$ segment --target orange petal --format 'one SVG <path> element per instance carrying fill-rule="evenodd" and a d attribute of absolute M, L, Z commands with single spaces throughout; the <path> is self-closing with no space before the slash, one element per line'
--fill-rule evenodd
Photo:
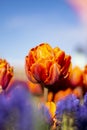
<path fill-rule="evenodd" d="M 53 63 L 55 64 L 51 64 L 53 65 L 51 66 L 49 71 L 49 75 L 44 82 L 46 85 L 50 85 L 55 83 L 59 78 L 60 72 L 60 66 L 57 65 L 59 64 Z"/>
<path fill-rule="evenodd" d="M 37 81 L 33 76 L 30 70 L 30 67 L 32 67 L 28 65 L 30 65 L 29 61 L 28 56 L 26 56 L 25 61 L 25 71 L 27 76 L 29 80 L 35 83 L 37 83 Z"/>
<path fill-rule="evenodd" d="M 39 95 L 43 93 L 41 84 L 37 83 L 33 83 L 30 81 L 28 81 L 28 85 L 29 89 L 30 92 L 35 95 Z"/>
<path fill-rule="evenodd" d="M 73 91 L 73 93 L 76 97 L 81 99 L 83 95 L 83 91 L 81 87 L 76 87 Z"/>
<path fill-rule="evenodd" d="M 25 63 L 26 71 L 29 71 L 31 66 L 34 62 L 34 58 L 31 52 L 30 52 L 28 56 L 25 57 Z"/>
<path fill-rule="evenodd" d="M 62 64 L 65 56 L 65 52 L 61 50 L 57 51 L 55 54 L 55 58 L 56 62 L 60 65 Z"/>
<path fill-rule="evenodd" d="M 38 82 L 34 77 L 31 71 L 27 71 L 27 76 L 30 81 L 34 83 L 38 83 Z"/>
<path fill-rule="evenodd" d="M 65 97 L 65 94 L 63 90 L 61 90 L 57 92 L 54 96 L 54 102 L 57 102 Z"/>
<path fill-rule="evenodd" d="M 85 65 L 83 72 L 83 83 L 86 87 L 87 90 L 87 65 Z"/>
<path fill-rule="evenodd" d="M 1 68 L 0 69 L 0 84 L 3 88 L 4 84 L 4 79 L 6 72 L 6 71 L 5 67 Z"/>
<path fill-rule="evenodd" d="M 47 43 L 43 43 L 39 45 L 38 45 L 36 49 L 36 55 L 37 59 L 50 59 L 54 56 L 53 51 L 53 50 L 49 44 Z"/>
<path fill-rule="evenodd" d="M 13 76 L 13 67 L 10 67 L 9 63 L 7 63 L 7 61 L 3 59 L 0 59 L 0 84 L 4 90 L 6 87 L 7 87 L 10 81 Z"/>
<path fill-rule="evenodd" d="M 77 66 L 75 66 L 72 70 L 70 77 L 70 81 L 73 86 L 81 86 L 83 81 L 83 74 L 81 69 Z"/>
<path fill-rule="evenodd" d="M 47 75 L 46 69 L 44 65 L 45 64 L 39 63 L 35 63 L 37 64 L 32 65 L 31 70 L 32 74 L 34 77 L 38 82 L 44 82 L 45 79 L 46 81 Z"/>
<path fill-rule="evenodd" d="M 4 82 L 4 86 L 3 87 L 4 89 L 8 86 L 9 82 L 13 76 L 13 73 L 10 73 L 8 70 L 6 74 L 5 74 L 3 82 Z"/>
<path fill-rule="evenodd" d="M 66 97 L 67 96 L 70 94 L 72 94 L 72 89 L 71 88 L 67 88 L 64 92 Z"/>
<path fill-rule="evenodd" d="M 69 68 L 71 61 L 71 56 L 68 56 L 68 54 L 65 58 L 62 69 L 61 70 L 61 74 L 66 77 L 66 76 L 68 73 Z"/>

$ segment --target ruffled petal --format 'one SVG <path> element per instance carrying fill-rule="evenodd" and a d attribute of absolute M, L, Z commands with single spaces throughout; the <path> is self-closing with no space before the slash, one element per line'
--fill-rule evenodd
<path fill-rule="evenodd" d="M 45 64 L 39 63 L 35 63 L 37 64 L 32 65 L 31 70 L 31 72 L 35 79 L 39 82 L 44 82 L 45 79 L 46 81 L 47 75 L 46 69 L 44 65 Z"/>
<path fill-rule="evenodd" d="M 58 81 L 60 74 L 60 66 L 55 63 L 53 65 L 52 63 L 52 67 L 51 65 L 49 72 L 49 75 L 44 82 L 46 85 L 51 85 L 55 83 L 57 81 Z"/>

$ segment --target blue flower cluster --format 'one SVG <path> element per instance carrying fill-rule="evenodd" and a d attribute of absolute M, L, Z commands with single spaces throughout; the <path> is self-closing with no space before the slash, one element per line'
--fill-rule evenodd
<path fill-rule="evenodd" d="M 13 130 L 11 129 L 18 130 L 29 130 L 34 129 L 33 124 L 33 118 L 34 118 L 32 114 L 34 110 L 32 106 L 32 103 L 31 96 L 28 90 L 27 86 L 25 82 L 15 81 L 7 91 L 2 91 L 4 92 L 0 93 L 0 130 Z"/>
<path fill-rule="evenodd" d="M 5 91 L 4 90 L 1 94 L 0 92 L 0 130 L 46 130 L 46 129 L 48 130 L 47 125 L 47 121 L 46 123 L 45 118 L 42 118 L 41 112 L 36 109 L 33 101 L 32 98 L 31 93 L 30 95 L 28 87 L 26 83 L 21 81 L 15 81 L 11 84 L 10 88 Z M 46 119 L 48 116 L 48 112 L 45 111 L 45 116 L 47 115 Z M 44 110 L 46 110 L 45 108 Z"/>
<path fill-rule="evenodd" d="M 87 92 L 84 96 L 83 100 L 81 101 L 74 96 L 76 95 L 70 95 L 63 99 L 58 102 L 57 101 L 56 108 L 56 118 L 62 122 L 63 122 L 63 124 L 61 122 L 61 128 L 62 126 L 63 125 L 64 125 L 64 121 L 61 120 L 65 120 L 62 118 L 65 117 L 64 115 L 66 115 L 66 119 L 68 116 L 69 121 L 70 120 L 72 116 L 73 122 L 74 120 L 73 126 L 77 126 L 75 128 L 78 130 L 87 130 Z M 69 125 L 69 123 L 65 123 L 68 125 Z M 67 127 L 68 129 L 68 126 Z"/>
<path fill-rule="evenodd" d="M 54 128 L 58 128 L 58 130 L 87 130 L 87 92 L 84 96 L 82 100 L 82 101 L 72 94 L 57 102 L 55 116 L 52 118 L 48 109 L 43 103 L 40 103 L 40 109 L 36 108 L 31 95 L 29 92 L 29 91 L 28 87 L 26 83 L 21 81 L 15 81 L 10 87 L 9 89 L 0 93 L 0 130 L 40 130 L 53 130 Z"/>

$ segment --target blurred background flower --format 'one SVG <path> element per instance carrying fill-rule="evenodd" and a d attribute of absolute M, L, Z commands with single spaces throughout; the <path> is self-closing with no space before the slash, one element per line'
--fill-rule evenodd
<path fill-rule="evenodd" d="M 81 21 L 87 25 L 87 12 L 86 14 L 87 10 L 87 0 L 67 0 L 69 4 L 73 7 L 79 17 Z"/>
<path fill-rule="evenodd" d="M 42 111 L 44 110 L 44 113 L 43 113 L 36 107 L 35 103 L 32 98 L 31 93 L 29 91 L 27 83 L 23 81 L 19 80 L 15 80 L 14 79 L 7 90 L 0 93 L 0 130 L 13 130 L 11 129 L 18 130 L 48 130 L 48 126 L 49 128 L 51 121 L 50 123 L 51 117 L 47 108 L 45 107 Z"/>
<path fill-rule="evenodd" d="M 10 65 L 5 59 L 0 59 L 0 87 L 2 87 L 2 89 L 6 89 L 8 86 L 13 76 L 14 76 L 13 67 L 11 66 Z"/>
<path fill-rule="evenodd" d="M 76 14 L 76 16 L 77 16 L 80 23 L 83 27 L 84 28 L 86 29 L 84 30 L 87 34 L 87 13 L 86 14 L 87 10 L 87 1 L 85 0 L 66 0 L 66 1 L 70 6 L 72 9 Z M 74 55 L 72 60 L 74 65 L 79 65 L 82 69 L 86 63 L 87 65 L 87 38 L 86 38 L 84 38 L 84 40 L 83 41 L 79 40 L 74 47 L 75 48 L 74 53 Z M 86 37 L 87 37 L 87 36 L 86 34 Z"/>

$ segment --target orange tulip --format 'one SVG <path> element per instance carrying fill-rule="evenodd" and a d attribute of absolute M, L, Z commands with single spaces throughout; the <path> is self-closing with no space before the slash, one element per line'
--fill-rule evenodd
<path fill-rule="evenodd" d="M 59 49 L 61 48 L 55 47 L 57 48 L 52 48 L 49 44 L 45 43 L 43 43 L 39 45 L 34 48 L 31 49 L 25 59 L 25 67 L 26 73 L 28 77 L 29 80 L 35 83 L 43 83 L 45 85 L 51 85 L 53 84 L 61 78 L 64 77 L 65 79 L 67 75 L 68 77 L 68 72 L 70 64 L 71 57 L 67 55 L 65 55 L 65 52 L 61 50 Z"/>
<path fill-rule="evenodd" d="M 72 69 L 70 77 L 70 82 L 73 87 L 80 86 L 82 86 L 83 78 L 83 73 L 81 69 L 77 66 L 76 66 Z"/>
<path fill-rule="evenodd" d="M 83 94 L 83 89 L 82 91 L 81 87 L 77 87 L 73 90 L 73 94 L 78 98 L 82 98 Z"/>
<path fill-rule="evenodd" d="M 85 65 L 83 73 L 83 83 L 86 87 L 87 90 L 87 65 Z"/>
<path fill-rule="evenodd" d="M 67 88 L 64 92 L 64 95 L 67 96 L 70 94 L 72 94 L 72 89 L 71 88 Z"/>
<path fill-rule="evenodd" d="M 65 97 L 64 92 L 65 91 L 61 90 L 57 92 L 54 96 L 54 102 L 57 102 Z"/>
<path fill-rule="evenodd" d="M 7 88 L 8 85 L 10 81 L 13 76 L 13 67 L 11 67 L 7 61 L 3 59 L 0 59 L 0 85 L 3 89 Z"/>
<path fill-rule="evenodd" d="M 54 96 L 54 102 L 58 102 L 59 100 L 63 99 L 70 94 L 72 94 L 72 90 L 69 88 L 65 89 L 67 90 L 61 90 L 57 92 Z"/>
<path fill-rule="evenodd" d="M 28 81 L 28 84 L 29 90 L 32 94 L 37 95 L 42 95 L 42 91 L 41 84 L 37 83 L 36 84 L 30 81 Z"/>

